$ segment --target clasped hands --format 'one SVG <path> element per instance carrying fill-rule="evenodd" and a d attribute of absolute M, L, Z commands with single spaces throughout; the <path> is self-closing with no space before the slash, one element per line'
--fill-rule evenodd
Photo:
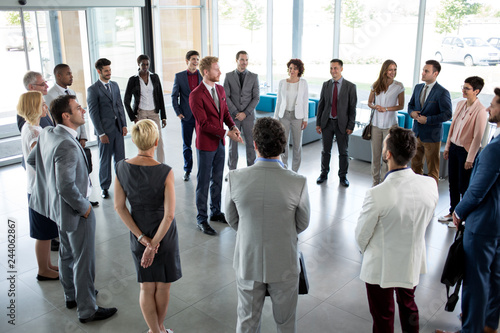
<path fill-rule="evenodd" d="M 420 111 L 412 111 L 410 115 L 413 119 L 415 119 L 418 123 L 422 124 L 426 124 L 427 122 L 427 117 L 422 115 Z"/>
<path fill-rule="evenodd" d="M 146 247 L 143 253 L 143 255 L 141 259 L 141 265 L 144 269 L 152 265 L 154 258 L 155 254 L 159 251 L 158 250 L 160 244 L 159 243 L 154 247 L 151 246 L 151 239 L 146 236 L 145 236 L 141 239 L 140 243 Z"/>

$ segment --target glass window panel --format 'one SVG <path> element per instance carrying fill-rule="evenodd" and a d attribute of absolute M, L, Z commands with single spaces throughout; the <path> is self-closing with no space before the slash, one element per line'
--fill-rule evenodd
<path fill-rule="evenodd" d="M 241 50 L 248 52 L 249 61 L 248 70 L 259 75 L 259 83 L 263 86 L 266 80 L 267 32 L 267 26 L 266 22 L 267 12 L 267 0 L 248 0 L 243 2 L 235 0 L 221 0 L 218 2 L 219 38 L 219 60 L 222 73 L 221 81 L 224 79 L 225 73 L 235 70 L 236 66 L 236 53 Z"/>
<path fill-rule="evenodd" d="M 293 10 L 293 2 L 289 0 L 274 0 L 273 3 L 273 78 L 273 91 L 277 91 L 279 87 L 279 81 L 284 78 L 288 77 L 286 64 L 292 58 L 292 38 Z M 303 77 L 307 79 L 307 75 Z M 305 65 L 307 71 L 307 64 L 306 66 Z"/>
<path fill-rule="evenodd" d="M 461 86 L 466 78 L 472 76 L 478 76 L 484 79 L 485 85 L 478 97 L 484 106 L 488 106 L 493 98 L 494 88 L 500 86 L 500 65 L 496 65 L 500 60 L 500 50 L 486 43 L 490 38 L 499 37 L 500 23 L 497 18 L 500 11 L 500 3 L 495 0 L 479 0 L 474 2 L 476 6 L 470 6 L 470 2 L 464 2 L 468 9 L 469 14 L 461 16 L 453 16 L 453 7 L 446 11 L 443 6 L 442 2 L 427 1 L 424 35 L 424 42 L 422 48 L 422 57 L 421 68 L 427 59 L 434 59 L 441 61 L 442 69 L 438 77 L 438 82 L 450 91 L 454 111 L 458 101 L 463 100 Z M 454 37 L 450 44 L 450 37 Z"/>
<path fill-rule="evenodd" d="M 349 80 L 357 84 L 358 96 L 358 102 L 361 107 L 367 108 L 367 101 L 371 86 L 378 77 L 382 63 L 388 59 L 394 60 L 398 66 L 397 80 L 403 83 L 406 88 L 405 105 L 411 96 L 411 89 L 413 85 L 413 75 L 418 19 L 419 1 L 400 1 L 382 0 L 378 1 L 364 0 L 344 0 L 342 4 L 341 29 L 339 52 L 340 59 L 344 60 L 344 76 Z"/>
<path fill-rule="evenodd" d="M 305 72 L 304 77 L 308 81 L 310 97 L 319 97 L 321 91 L 322 83 L 330 78 L 329 69 L 329 63 L 332 58 L 333 51 L 334 11 L 334 6 L 331 0 L 318 0 L 313 2 L 309 1 L 304 1 L 304 24 L 302 46 L 302 59 L 305 65 Z"/>

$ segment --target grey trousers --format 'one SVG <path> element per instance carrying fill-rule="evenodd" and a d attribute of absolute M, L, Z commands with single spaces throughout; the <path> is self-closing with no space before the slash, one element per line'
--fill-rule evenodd
<path fill-rule="evenodd" d="M 289 141 L 290 131 L 293 141 L 293 154 L 292 167 L 291 169 L 295 172 L 297 172 L 300 166 L 301 162 L 302 138 L 302 130 L 301 128 L 303 119 L 295 119 L 295 111 L 285 111 L 283 118 L 279 118 L 279 120 L 283 125 L 285 129 L 285 135 L 287 142 L 284 153 L 281 155 L 282 161 L 288 168 L 288 163 Z"/>
<path fill-rule="evenodd" d="M 95 238 L 96 222 L 93 209 L 92 208 L 88 219 L 81 218 L 76 231 L 67 232 L 59 230 L 60 247 L 59 252 L 59 272 L 60 280 L 64 290 L 65 297 L 65 301 L 76 301 L 77 307 L 78 317 L 84 319 L 93 315 L 97 310 L 94 282 L 95 278 Z"/>
<path fill-rule="evenodd" d="M 372 134 L 371 143 L 372 156 L 371 165 L 371 170 L 373 182 L 373 187 L 379 184 L 383 181 L 385 176 L 388 171 L 388 165 L 381 160 L 383 147 L 383 141 L 388 134 L 389 129 L 382 129 L 375 126 L 372 126 L 371 136 Z"/>
<path fill-rule="evenodd" d="M 158 162 L 163 163 L 165 162 L 165 158 L 164 147 L 162 137 L 162 129 L 161 122 L 159 116 L 160 115 L 154 111 L 156 110 L 146 110 L 138 109 L 138 111 L 137 118 L 140 120 L 144 119 L 148 119 L 152 120 L 157 124 L 159 131 L 158 146 L 156 150 L 156 154 Z"/>
<path fill-rule="evenodd" d="M 253 144 L 253 136 L 252 132 L 255 120 L 255 118 L 252 114 L 252 116 L 248 116 L 242 121 L 233 118 L 235 124 L 242 134 L 242 135 L 246 148 L 247 167 L 253 165 L 256 158 L 255 150 Z M 229 139 L 229 149 L 228 164 L 229 170 L 233 170 L 237 168 L 238 158 L 238 142 Z"/>
<path fill-rule="evenodd" d="M 284 281 L 280 282 L 266 284 L 261 282 L 241 279 L 237 277 L 237 284 L 238 302 L 237 311 L 238 317 L 237 322 L 236 333 L 260 333 L 261 320 L 262 310 L 265 299 L 266 287 L 269 292 L 271 298 L 274 318 L 277 328 L 278 333 L 296 333 L 296 312 L 298 297 L 298 274 Z"/>

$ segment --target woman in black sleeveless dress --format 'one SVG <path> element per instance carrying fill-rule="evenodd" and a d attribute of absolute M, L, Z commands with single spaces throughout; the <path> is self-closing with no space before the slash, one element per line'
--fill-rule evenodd
<path fill-rule="evenodd" d="M 136 157 L 118 162 L 116 166 L 115 195 L 115 207 L 121 219 L 130 230 L 131 249 L 137 272 L 137 277 L 140 284 L 140 305 L 144 318 L 152 333 L 165 332 L 163 324 L 167 312 L 169 297 L 170 284 L 182 277 L 180 262 L 177 231 L 174 217 L 175 203 L 174 177 L 170 167 L 154 160 L 154 153 L 158 143 L 158 126 L 151 120 L 142 120 L 132 127 L 132 139 L 140 151 Z M 127 210 L 126 202 L 127 198 L 130 204 L 131 211 Z"/>

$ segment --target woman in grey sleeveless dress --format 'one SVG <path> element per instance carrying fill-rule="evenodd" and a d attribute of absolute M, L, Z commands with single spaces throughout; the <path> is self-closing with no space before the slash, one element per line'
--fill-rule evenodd
<path fill-rule="evenodd" d="M 167 311 L 169 298 L 170 284 L 182 277 L 180 262 L 177 231 L 174 217 L 175 205 L 174 177 L 170 167 L 154 160 L 154 153 L 158 143 L 158 126 L 151 120 L 142 120 L 132 127 L 132 139 L 140 151 L 136 157 L 118 162 L 116 166 L 115 195 L 115 207 L 121 219 L 130 230 L 131 249 L 137 272 L 137 277 L 140 284 L 140 305 L 145 320 L 149 327 L 149 331 L 153 333 L 162 332 L 173 332 L 164 328 L 163 324 Z M 126 203 L 127 198 L 130 204 L 131 211 L 127 210 Z"/>

